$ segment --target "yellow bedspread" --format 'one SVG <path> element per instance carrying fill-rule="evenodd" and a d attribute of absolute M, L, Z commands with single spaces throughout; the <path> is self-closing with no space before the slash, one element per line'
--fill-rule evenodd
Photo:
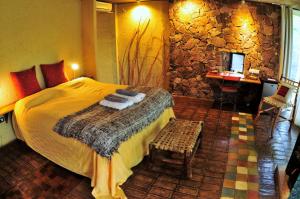
<path fill-rule="evenodd" d="M 119 88 L 125 88 L 126 86 L 122 85 L 106 84 L 98 82 L 88 78 L 78 78 L 78 79 L 62 84 L 53 88 L 46 89 L 40 92 L 25 98 L 17 102 L 15 108 L 14 122 L 15 132 L 18 138 L 25 141 L 31 148 L 55 163 L 78 174 L 91 178 L 91 186 L 94 187 L 92 193 L 95 198 L 127 198 L 119 186 L 132 174 L 131 168 L 139 163 L 148 152 L 148 144 L 154 137 L 168 122 L 170 118 L 175 116 L 171 107 L 166 109 L 159 118 L 120 146 L 119 153 L 115 153 L 110 160 L 99 155 L 86 145 L 72 138 L 66 138 L 52 131 L 53 127 L 59 119 L 67 115 L 83 109 L 103 99 L 105 95 L 112 93 Z"/>

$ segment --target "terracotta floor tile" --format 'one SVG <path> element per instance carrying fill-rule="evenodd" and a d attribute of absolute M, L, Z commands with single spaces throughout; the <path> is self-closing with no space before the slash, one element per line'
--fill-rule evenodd
<path fill-rule="evenodd" d="M 183 179 L 182 172 L 177 169 L 172 169 L 161 167 L 156 170 L 149 170 L 146 159 L 133 168 L 133 175 L 122 186 L 129 199 L 145 198 L 150 199 L 160 199 L 168 197 L 181 198 L 195 198 L 194 195 L 187 194 L 189 189 L 192 193 L 198 192 L 196 198 L 207 199 L 220 199 L 224 184 L 220 183 L 224 178 L 233 181 L 237 176 L 237 166 L 252 168 L 260 167 L 259 172 L 248 170 L 248 174 L 247 185 L 248 191 L 243 190 L 239 190 L 235 193 L 235 198 L 246 197 L 253 199 L 259 198 L 257 192 L 248 189 L 259 189 L 259 193 L 262 198 L 277 198 L 273 173 L 276 163 L 280 161 L 284 163 L 288 160 L 288 156 L 293 148 L 293 144 L 299 132 L 294 127 L 288 134 L 289 123 L 283 122 L 279 123 L 275 129 L 273 139 L 269 140 L 270 133 L 268 124 L 270 120 L 269 115 L 262 115 L 256 125 L 255 133 L 252 122 L 247 119 L 243 121 L 240 129 L 238 120 L 231 122 L 233 112 L 222 111 L 221 118 L 219 126 L 216 125 L 220 114 L 219 110 L 211 109 L 211 106 L 198 101 L 184 98 L 175 98 L 175 106 L 174 110 L 177 118 L 199 120 L 205 120 L 202 145 L 195 155 L 195 162 L 193 165 L 193 176 L 192 180 Z M 41 197 L 68 199 L 87 199 L 92 198 L 91 193 L 90 180 L 61 168 L 35 152 L 21 142 L 14 142 L 9 145 L 0 149 L 0 198 L 34 198 L 38 193 Z M 238 150 L 234 148 L 240 146 L 239 140 L 233 140 L 238 139 L 239 135 L 245 136 L 247 132 L 249 136 L 240 142 L 246 143 L 255 135 L 255 140 L 245 146 L 243 144 L 241 153 L 246 155 L 240 159 L 233 155 L 227 160 L 227 152 L 234 153 Z M 226 164 L 230 165 L 231 175 L 226 174 Z M 180 188 L 181 192 L 175 191 L 177 187 L 187 187 L 187 189 Z M 252 118 L 252 115 L 245 115 L 246 118 Z M 257 162 L 255 162 L 255 158 L 248 156 L 257 156 Z M 254 175 L 259 174 L 261 179 Z M 232 133 L 234 139 L 230 138 Z M 245 165 L 248 160 L 254 162 L 249 162 Z M 52 190 L 58 187 L 57 191 Z M 254 183 L 259 183 L 259 187 Z M 22 189 L 17 188 L 22 185 Z M 241 177 L 239 181 L 243 181 Z"/>
<path fill-rule="evenodd" d="M 172 193 L 172 191 L 170 190 L 158 187 L 152 187 L 149 192 L 151 194 L 157 195 L 162 197 L 169 198 L 171 197 Z"/>

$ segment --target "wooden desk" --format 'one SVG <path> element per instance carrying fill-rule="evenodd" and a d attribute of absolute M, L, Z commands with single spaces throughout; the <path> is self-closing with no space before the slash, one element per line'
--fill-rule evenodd
<path fill-rule="evenodd" d="M 206 74 L 206 78 L 217 79 L 224 79 L 222 78 L 226 76 L 237 77 L 241 77 L 240 82 L 256 84 L 259 84 L 260 86 L 261 82 L 260 79 L 255 79 L 257 80 L 245 78 L 246 77 L 242 74 L 234 73 L 223 72 L 217 73 L 209 72 Z"/>
<path fill-rule="evenodd" d="M 8 117 L 9 113 L 13 111 L 15 106 L 15 102 L 13 103 L 0 108 L 0 116 L 3 115 L 5 119 L 6 122 L 8 122 Z"/>
<path fill-rule="evenodd" d="M 237 104 L 239 108 L 240 111 L 245 112 L 256 114 L 260 102 L 262 90 L 262 84 L 260 80 L 261 79 L 255 79 L 257 80 L 245 78 L 246 77 L 242 74 L 229 72 L 223 72 L 217 73 L 209 72 L 206 74 L 206 78 L 211 81 L 209 81 L 210 86 L 212 89 L 214 93 L 214 97 L 216 102 L 218 102 L 220 95 L 220 86 L 221 82 L 217 80 L 222 80 L 223 78 L 224 77 L 229 76 L 234 77 L 238 77 L 242 78 L 240 80 L 241 84 L 239 90 L 239 99 Z"/>

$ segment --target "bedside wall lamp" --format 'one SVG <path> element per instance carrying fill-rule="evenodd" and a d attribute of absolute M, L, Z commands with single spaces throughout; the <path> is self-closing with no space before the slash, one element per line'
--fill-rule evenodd
<path fill-rule="evenodd" d="M 79 70 L 79 64 L 75 63 L 74 63 L 70 65 L 72 66 L 71 67 L 73 71 L 73 79 L 75 79 L 76 75 L 76 71 Z"/>

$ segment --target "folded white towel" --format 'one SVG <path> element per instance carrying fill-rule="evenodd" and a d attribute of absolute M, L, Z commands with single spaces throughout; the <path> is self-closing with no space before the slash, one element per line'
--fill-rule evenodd
<path fill-rule="evenodd" d="M 128 100 L 127 102 L 121 103 L 117 102 L 113 102 L 103 99 L 105 100 L 100 101 L 99 103 L 100 105 L 112 108 L 119 110 L 122 110 L 128 107 L 133 105 L 134 104 L 133 101 Z"/>
<path fill-rule="evenodd" d="M 130 101 L 134 101 L 132 102 L 137 103 L 141 102 L 145 97 L 147 95 L 143 93 L 139 93 L 135 96 L 130 96 L 122 95 L 117 93 L 113 94 L 121 97 L 126 98 Z"/>

